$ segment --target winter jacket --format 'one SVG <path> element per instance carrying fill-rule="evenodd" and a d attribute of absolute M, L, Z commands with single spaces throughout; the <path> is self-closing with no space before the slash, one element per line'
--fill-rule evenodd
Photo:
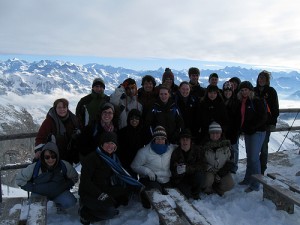
<path fill-rule="evenodd" d="M 102 205 L 107 207 L 115 205 L 115 199 L 117 199 L 121 196 L 127 196 L 128 192 L 126 188 L 120 184 L 116 182 L 117 180 L 115 174 L 112 170 L 96 151 L 94 151 L 87 156 L 86 156 L 82 162 L 81 177 L 80 176 L 79 194 L 81 199 L 92 199 L 97 200 L 99 196 L 103 193 L 107 193 L 109 197 L 104 201 L 99 201 Z"/>
<path fill-rule="evenodd" d="M 191 89 L 190 94 L 196 97 L 197 99 L 197 101 L 199 101 L 204 97 L 205 93 L 205 88 L 201 87 L 199 83 L 194 85 L 190 83 Z"/>
<path fill-rule="evenodd" d="M 149 143 L 152 138 L 151 134 L 149 129 L 147 129 L 144 127 L 142 119 L 141 118 L 139 124 L 137 127 L 133 127 L 130 123 L 129 119 L 132 115 L 134 111 L 130 111 L 127 120 L 127 126 L 123 128 L 117 132 L 118 136 L 118 148 L 116 152 L 124 168 L 129 171 L 132 170 L 130 166 L 133 160 L 139 149 L 143 147 L 148 143 Z"/>
<path fill-rule="evenodd" d="M 159 99 L 154 105 L 152 110 L 147 116 L 146 120 L 146 124 L 151 127 L 152 132 L 153 131 L 155 127 L 159 125 L 164 127 L 165 128 L 167 133 L 168 139 L 171 143 L 177 143 L 179 139 L 179 135 L 180 131 L 184 128 L 184 123 L 181 115 L 178 109 L 178 108 L 172 99 L 170 98 L 168 102 L 166 104 L 164 103 Z"/>
<path fill-rule="evenodd" d="M 220 177 L 222 177 L 229 173 L 233 166 L 233 162 L 230 159 L 231 154 L 230 147 L 231 145 L 229 140 L 219 139 L 221 140 L 216 141 L 212 141 L 210 140 L 204 144 L 201 148 L 200 152 L 204 167 L 203 166 L 203 170 L 207 171 L 211 171 L 215 173 L 215 174 L 219 174 Z"/>
<path fill-rule="evenodd" d="M 222 129 L 222 132 L 226 134 L 228 125 L 228 117 L 225 105 L 223 101 L 219 96 L 214 100 L 213 101 L 209 99 L 206 94 L 204 99 L 200 103 L 198 108 L 197 117 L 197 121 L 200 132 L 200 134 L 198 138 L 198 143 L 202 143 L 204 139 L 208 136 L 208 133 L 209 125 L 214 121 L 221 125 Z"/>
<path fill-rule="evenodd" d="M 47 197 L 51 200 L 53 199 L 63 192 L 70 189 L 78 180 L 78 175 L 76 170 L 66 161 L 62 160 L 65 165 L 67 169 L 67 173 L 65 178 L 62 169 L 59 165 L 55 168 L 53 170 L 49 170 L 44 172 L 40 169 L 37 177 L 32 179 L 34 168 L 37 162 L 34 163 L 23 169 L 16 177 L 16 184 L 26 191 L 39 194 Z"/>
<path fill-rule="evenodd" d="M 172 144 L 168 146 L 168 149 L 164 154 L 160 155 L 154 152 L 151 148 L 151 142 L 147 145 L 139 150 L 131 164 L 131 169 L 142 177 L 147 177 L 149 173 L 153 173 L 155 174 L 157 178 L 157 182 L 164 184 L 170 181 L 171 174 L 170 167 L 170 161 L 172 153 L 176 147 L 176 145 L 172 145 Z"/>
<path fill-rule="evenodd" d="M 262 131 L 260 132 L 266 131 L 267 112 L 266 111 L 264 103 L 260 98 L 254 97 L 253 99 L 247 98 L 246 102 L 244 120 L 243 125 L 240 119 L 240 124 L 242 124 L 241 128 L 241 132 L 248 135 L 251 135 L 258 131 Z M 242 105 L 241 101 L 240 103 L 240 107 L 239 107 L 241 110 Z M 242 115 L 240 115 L 241 119 Z"/>
<path fill-rule="evenodd" d="M 266 124 L 276 126 L 278 115 L 279 117 L 279 105 L 278 98 L 276 90 L 268 85 L 263 86 L 265 87 L 260 87 L 257 83 L 257 85 L 254 89 L 255 94 L 260 98 L 265 100 L 270 110 L 270 113 L 267 114 L 267 120 Z M 267 107 L 266 104 L 265 107 Z"/>
<path fill-rule="evenodd" d="M 143 108 L 142 116 L 143 120 L 145 120 L 147 115 L 152 109 L 154 104 L 158 97 L 158 95 L 154 90 L 151 92 L 145 92 L 143 88 L 139 88 L 138 91 L 138 101 L 142 104 Z"/>
<path fill-rule="evenodd" d="M 239 103 L 238 99 L 234 97 L 229 98 L 231 99 L 227 99 L 223 102 L 225 103 L 226 110 L 228 117 L 228 124 L 226 134 L 225 132 L 226 139 L 230 140 L 230 141 L 232 145 L 237 143 L 239 136 L 240 130 L 240 126 L 239 113 L 240 115 Z"/>
<path fill-rule="evenodd" d="M 110 98 L 106 94 L 102 93 L 101 94 L 95 93 L 92 89 L 92 93 L 80 99 L 80 100 L 77 105 L 76 110 L 76 115 L 78 118 L 80 122 L 81 126 L 86 126 L 96 119 L 101 108 L 104 103 L 109 102 Z"/>
<path fill-rule="evenodd" d="M 199 103 L 197 98 L 191 95 L 185 98 L 178 92 L 175 97 L 175 102 L 179 109 L 179 110 L 184 122 L 184 128 L 187 128 L 191 130 L 193 138 L 194 137 L 198 134 L 198 129 L 196 121 L 197 115 L 197 111 L 198 103 Z"/>
<path fill-rule="evenodd" d="M 80 131 L 80 126 L 77 118 L 72 112 L 68 110 L 68 118 L 61 118 L 57 115 L 56 110 L 52 107 L 49 111 L 38 132 L 35 141 L 35 151 L 39 151 L 43 145 L 47 142 L 48 137 L 52 134 L 55 136 L 57 145 L 59 150 L 60 158 L 67 161 L 72 164 L 73 163 L 78 163 L 79 161 L 78 154 L 78 150 L 77 143 Z"/>
<path fill-rule="evenodd" d="M 180 146 L 177 147 L 173 152 L 171 156 L 170 169 L 171 169 L 172 177 L 172 182 L 176 184 L 180 182 L 186 175 L 188 176 L 193 174 L 197 172 L 198 171 L 202 171 L 203 165 L 201 165 L 202 161 L 199 148 L 198 146 L 192 145 L 190 150 L 186 152 L 180 148 Z M 185 164 L 186 166 L 186 172 L 183 174 L 178 174 L 177 171 L 177 165 L 181 165 L 179 164 Z"/>
<path fill-rule="evenodd" d="M 118 124 L 118 129 L 121 129 L 127 125 L 127 119 L 129 111 L 133 109 L 138 109 L 141 113 L 143 112 L 143 108 L 142 104 L 138 102 L 138 97 L 137 95 L 132 97 L 126 95 L 125 90 L 123 86 L 119 86 L 115 91 L 110 97 L 110 102 L 116 106 L 117 108 L 119 121 Z"/>

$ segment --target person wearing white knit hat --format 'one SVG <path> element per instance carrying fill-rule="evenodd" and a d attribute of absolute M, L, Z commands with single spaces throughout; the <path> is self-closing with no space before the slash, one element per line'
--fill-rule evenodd
<path fill-rule="evenodd" d="M 205 171 L 205 180 L 203 189 L 205 193 L 210 194 L 215 192 L 221 196 L 227 191 L 231 190 L 234 186 L 234 182 L 231 173 L 234 163 L 231 157 L 230 145 L 231 147 L 230 141 L 222 137 L 222 129 L 220 125 L 216 122 L 212 122 L 209 127 L 209 134 L 210 140 L 205 143 L 201 148 L 201 153 L 203 159 L 204 165 L 203 167 Z"/>

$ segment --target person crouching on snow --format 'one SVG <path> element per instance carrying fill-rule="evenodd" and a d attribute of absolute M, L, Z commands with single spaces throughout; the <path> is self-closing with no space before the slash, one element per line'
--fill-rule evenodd
<path fill-rule="evenodd" d="M 176 148 L 176 145 L 169 144 L 167 140 L 167 134 L 165 128 L 161 126 L 157 126 L 153 132 L 153 138 L 151 142 L 147 145 L 139 150 L 131 164 L 131 168 L 141 177 L 140 182 L 144 184 L 146 189 L 152 189 L 154 188 L 160 190 L 163 194 L 165 193 L 164 188 L 169 186 L 170 184 L 171 171 L 170 170 L 170 161 L 173 150 Z M 145 209 L 146 208 L 151 208 L 150 204 L 146 197 L 144 191 L 141 194 L 141 201 Z"/>
<path fill-rule="evenodd" d="M 99 144 L 96 150 L 87 155 L 83 160 L 82 163 L 81 175 L 79 188 L 80 202 L 80 207 L 79 211 L 81 224 L 91 224 L 89 223 L 110 219 L 119 214 L 119 210 L 115 209 L 121 205 L 128 205 L 129 197 L 134 191 L 138 191 L 144 186 L 129 175 L 129 173 L 122 167 L 118 158 L 115 152 L 117 149 L 117 135 L 113 132 L 104 132 L 100 138 Z"/>
<path fill-rule="evenodd" d="M 31 197 L 42 196 L 46 196 L 50 200 L 54 202 L 58 208 L 58 211 L 66 209 L 71 207 L 75 205 L 77 201 L 74 195 L 70 191 L 70 190 L 78 180 L 78 173 L 71 164 L 64 160 L 60 160 L 58 148 L 56 144 L 54 135 L 51 136 L 51 141 L 45 144 L 42 149 L 39 160 L 30 165 L 23 169 L 21 171 L 16 177 L 16 184 L 26 191 L 31 192 Z"/>
<path fill-rule="evenodd" d="M 234 162 L 231 159 L 231 152 L 230 148 L 231 144 L 230 141 L 222 138 L 222 129 L 220 125 L 216 122 L 212 122 L 209 127 L 209 139 L 201 148 L 201 154 L 205 171 L 204 193 L 210 194 L 215 192 L 221 196 L 227 191 L 231 190 L 234 186 L 234 182 L 230 171 L 231 171 L 234 166 Z"/>

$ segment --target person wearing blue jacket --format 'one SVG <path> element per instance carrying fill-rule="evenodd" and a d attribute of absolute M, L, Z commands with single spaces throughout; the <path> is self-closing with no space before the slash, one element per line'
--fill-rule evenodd
<path fill-rule="evenodd" d="M 46 196 L 50 200 L 54 202 L 58 208 L 66 209 L 71 207 L 75 205 L 77 201 L 74 195 L 70 191 L 70 190 L 78 180 L 78 173 L 71 164 L 64 160 L 60 160 L 58 148 L 54 140 L 56 140 L 52 134 L 52 140 L 43 146 L 41 153 L 40 159 L 32 164 L 21 170 L 21 171 L 16 177 L 16 183 L 24 190 L 30 192 L 32 197 L 39 196 Z"/>

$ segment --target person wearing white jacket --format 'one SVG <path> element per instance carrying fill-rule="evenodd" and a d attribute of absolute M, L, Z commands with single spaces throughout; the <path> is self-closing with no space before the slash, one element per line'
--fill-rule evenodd
<path fill-rule="evenodd" d="M 164 194 L 165 193 L 164 188 L 169 186 L 170 184 L 171 171 L 170 170 L 170 161 L 172 153 L 177 146 L 172 144 L 168 144 L 167 138 L 167 134 L 165 128 L 161 126 L 157 126 L 154 130 L 153 134 L 153 138 L 151 142 L 147 145 L 139 150 L 132 163 L 131 164 L 131 168 L 141 177 L 140 182 L 146 186 L 145 190 L 155 188 L 159 190 Z M 144 193 L 142 191 L 141 195 L 141 199 L 142 203 L 145 208 L 150 208 L 150 204 L 147 199 Z"/>

